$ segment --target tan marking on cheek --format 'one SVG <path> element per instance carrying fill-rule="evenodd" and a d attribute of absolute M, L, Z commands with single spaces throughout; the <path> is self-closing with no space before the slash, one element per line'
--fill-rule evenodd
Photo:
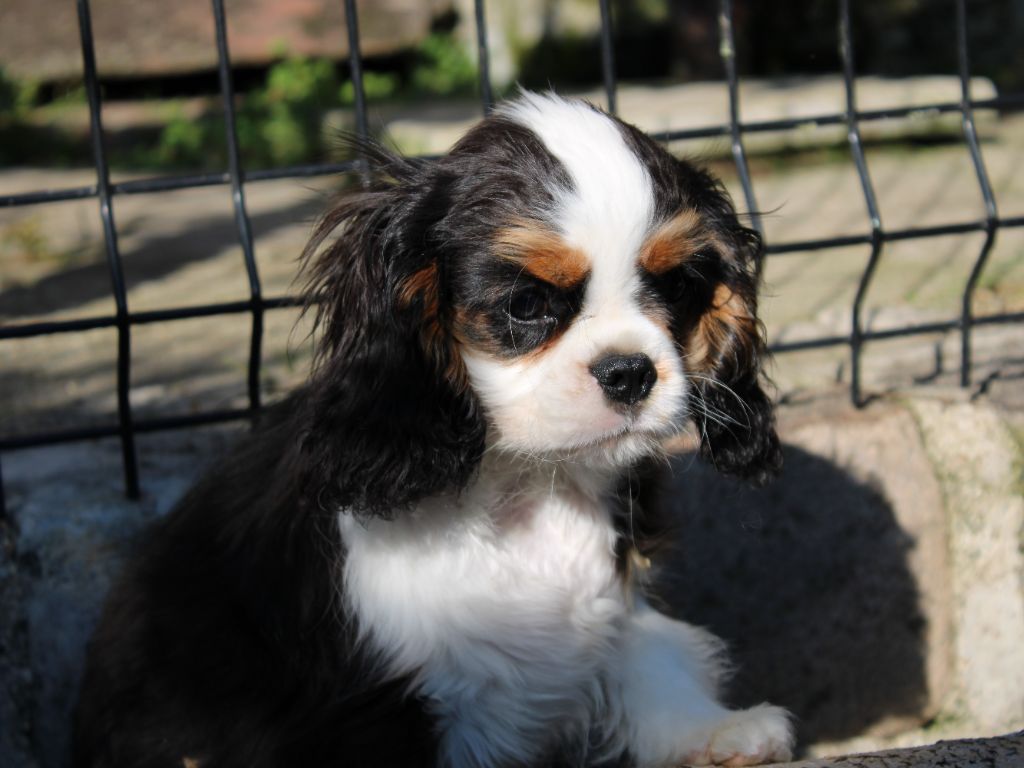
<path fill-rule="evenodd" d="M 731 342 L 745 343 L 757 337 L 756 321 L 743 297 L 724 284 L 719 284 L 716 288 L 710 308 L 700 319 L 688 346 L 688 361 L 694 370 L 708 370 L 711 366 L 712 359 L 718 355 L 725 346 Z"/>
<path fill-rule="evenodd" d="M 662 445 L 667 452 L 673 454 L 678 454 L 693 453 L 699 450 L 699 440 L 696 433 L 692 431 L 683 431 L 662 441 Z"/>
<path fill-rule="evenodd" d="M 500 344 L 495 340 L 490 340 L 488 316 L 486 312 L 481 310 L 471 312 L 464 307 L 458 307 L 455 312 L 453 334 L 458 343 L 463 346 L 490 355 L 497 356 L 501 351 Z"/>
<path fill-rule="evenodd" d="M 589 262 L 584 252 L 567 244 L 559 234 L 534 224 L 525 223 L 498 230 L 495 242 L 499 255 L 521 265 L 525 270 L 535 277 L 563 289 L 568 289 L 580 284 L 589 274 Z"/>
<path fill-rule="evenodd" d="M 642 268 L 653 274 L 662 274 L 680 265 L 694 254 L 708 247 L 718 247 L 717 241 L 707 229 L 698 213 L 693 210 L 684 210 L 662 225 L 647 239 L 641 248 L 639 262 Z"/>
<path fill-rule="evenodd" d="M 409 307 L 418 298 L 422 297 L 426 306 L 431 306 L 436 310 L 438 299 L 438 277 L 437 268 L 434 263 L 430 263 L 404 280 L 399 291 L 399 300 L 402 307 Z"/>
<path fill-rule="evenodd" d="M 669 379 L 672 372 L 670 367 L 666 361 L 662 360 L 655 364 L 655 370 L 657 374 L 657 378 L 656 382 L 663 382 Z"/>
<path fill-rule="evenodd" d="M 419 299 L 422 303 L 422 311 L 421 342 L 427 355 L 434 360 L 446 379 L 459 391 L 464 391 L 468 386 L 467 372 L 456 345 L 450 342 L 441 318 L 439 277 L 436 265 L 432 263 L 413 274 L 403 282 L 399 290 L 398 303 L 404 308 L 409 308 Z"/>
<path fill-rule="evenodd" d="M 441 320 L 437 266 L 432 263 L 414 273 L 403 282 L 399 290 L 399 304 L 404 308 L 410 308 L 418 299 L 421 303 L 422 311 L 422 320 L 421 337 L 427 353 L 437 359 L 445 345 L 445 335 Z"/>

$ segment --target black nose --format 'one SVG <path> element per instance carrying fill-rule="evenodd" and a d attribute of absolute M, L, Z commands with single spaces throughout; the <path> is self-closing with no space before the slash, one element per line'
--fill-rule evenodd
<path fill-rule="evenodd" d="M 657 380 L 657 372 L 650 358 L 642 353 L 632 355 L 608 355 L 590 366 L 590 371 L 603 388 L 607 397 L 614 402 L 632 405 L 646 398 Z"/>

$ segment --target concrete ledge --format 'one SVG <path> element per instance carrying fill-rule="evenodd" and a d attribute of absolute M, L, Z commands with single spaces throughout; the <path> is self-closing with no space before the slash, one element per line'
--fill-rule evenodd
<path fill-rule="evenodd" d="M 1018 768 L 1024 765 L 1024 731 L 1003 736 L 979 739 L 964 739 L 952 741 L 943 741 L 927 746 L 789 763 L 787 768 L 934 768 L 939 765 L 960 768 Z"/>

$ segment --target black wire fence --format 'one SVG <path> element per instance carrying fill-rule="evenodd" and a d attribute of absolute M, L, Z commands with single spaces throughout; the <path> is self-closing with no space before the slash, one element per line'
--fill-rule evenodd
<path fill-rule="evenodd" d="M 96 181 L 93 185 L 0 196 L 0 208 L 30 206 L 91 197 L 98 201 L 111 289 L 116 309 L 113 315 L 0 326 L 0 341 L 114 328 L 117 336 L 116 423 L 81 428 L 0 437 L 0 452 L 96 438 L 119 437 L 122 452 L 126 493 L 132 498 L 139 496 L 139 473 L 135 438 L 137 434 L 238 420 L 253 416 L 261 407 L 260 380 L 265 312 L 302 303 L 298 296 L 263 296 L 245 195 L 246 185 L 271 180 L 320 176 L 361 170 L 359 160 L 255 170 L 243 169 L 240 155 L 235 98 L 223 0 L 211 0 L 228 150 L 228 168 L 224 172 L 112 182 L 105 147 L 101 94 L 96 63 L 89 0 L 76 0 Z M 955 18 L 951 24 L 950 41 L 958 51 L 959 101 L 871 110 L 858 110 L 849 0 L 839 0 L 838 45 L 845 91 L 845 109 L 840 113 L 750 122 L 741 119 L 731 0 L 719 0 L 720 52 L 728 86 L 729 124 L 654 133 L 663 142 L 719 137 L 728 138 L 747 210 L 758 211 L 744 144 L 744 134 L 796 130 L 808 126 L 844 125 L 871 228 L 863 234 L 800 241 L 767 243 L 766 255 L 773 256 L 857 245 L 870 245 L 870 256 L 860 277 L 851 310 L 851 332 L 771 345 L 774 353 L 842 346 L 850 347 L 850 393 L 855 404 L 864 402 L 860 364 L 867 341 L 959 331 L 961 342 L 961 385 L 970 386 L 972 373 L 972 330 L 978 325 L 1024 323 L 1024 311 L 975 316 L 972 308 L 975 289 L 1000 229 L 1024 227 L 1024 216 L 1001 217 L 979 145 L 974 116 L 975 109 L 1010 109 L 1024 106 L 1024 94 L 1019 93 L 978 100 L 971 99 L 966 0 L 954 0 Z M 114 197 L 212 186 L 230 185 L 236 226 L 248 282 L 248 300 L 135 312 L 129 308 L 113 204 Z M 960 114 L 963 140 L 971 157 L 985 213 L 985 218 L 890 230 L 884 227 L 861 138 L 860 123 L 903 117 L 925 112 Z M 135 418 L 129 397 L 132 371 L 132 328 L 140 325 L 239 313 L 251 316 L 246 407 L 155 418 Z M 862 311 L 872 279 L 889 242 L 983 232 L 984 240 L 962 289 L 959 316 L 948 320 L 867 331 Z M 344 0 L 357 133 L 366 137 L 368 128 L 356 0 Z M 614 113 L 618 105 L 610 0 L 600 0 L 602 73 L 608 108 Z M 474 0 L 480 98 L 484 114 L 490 111 L 495 100 L 489 74 L 489 49 L 484 0 Z M 0 518 L 4 513 L 3 478 L 0 466 Z M 752 225 L 763 232 L 761 217 L 753 212 Z"/>

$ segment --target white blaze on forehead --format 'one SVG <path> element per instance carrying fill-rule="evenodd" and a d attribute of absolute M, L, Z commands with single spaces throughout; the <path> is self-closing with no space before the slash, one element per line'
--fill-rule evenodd
<path fill-rule="evenodd" d="M 617 283 L 620 290 L 633 272 L 638 251 L 652 223 L 655 209 L 653 187 L 648 171 L 626 143 L 619 128 L 612 119 L 581 102 L 567 100 L 552 94 L 542 95 L 524 92 L 518 99 L 501 107 L 500 112 L 534 132 L 571 175 L 574 191 L 557 195 L 557 222 L 569 243 L 584 250 L 594 262 L 594 279 Z"/>

